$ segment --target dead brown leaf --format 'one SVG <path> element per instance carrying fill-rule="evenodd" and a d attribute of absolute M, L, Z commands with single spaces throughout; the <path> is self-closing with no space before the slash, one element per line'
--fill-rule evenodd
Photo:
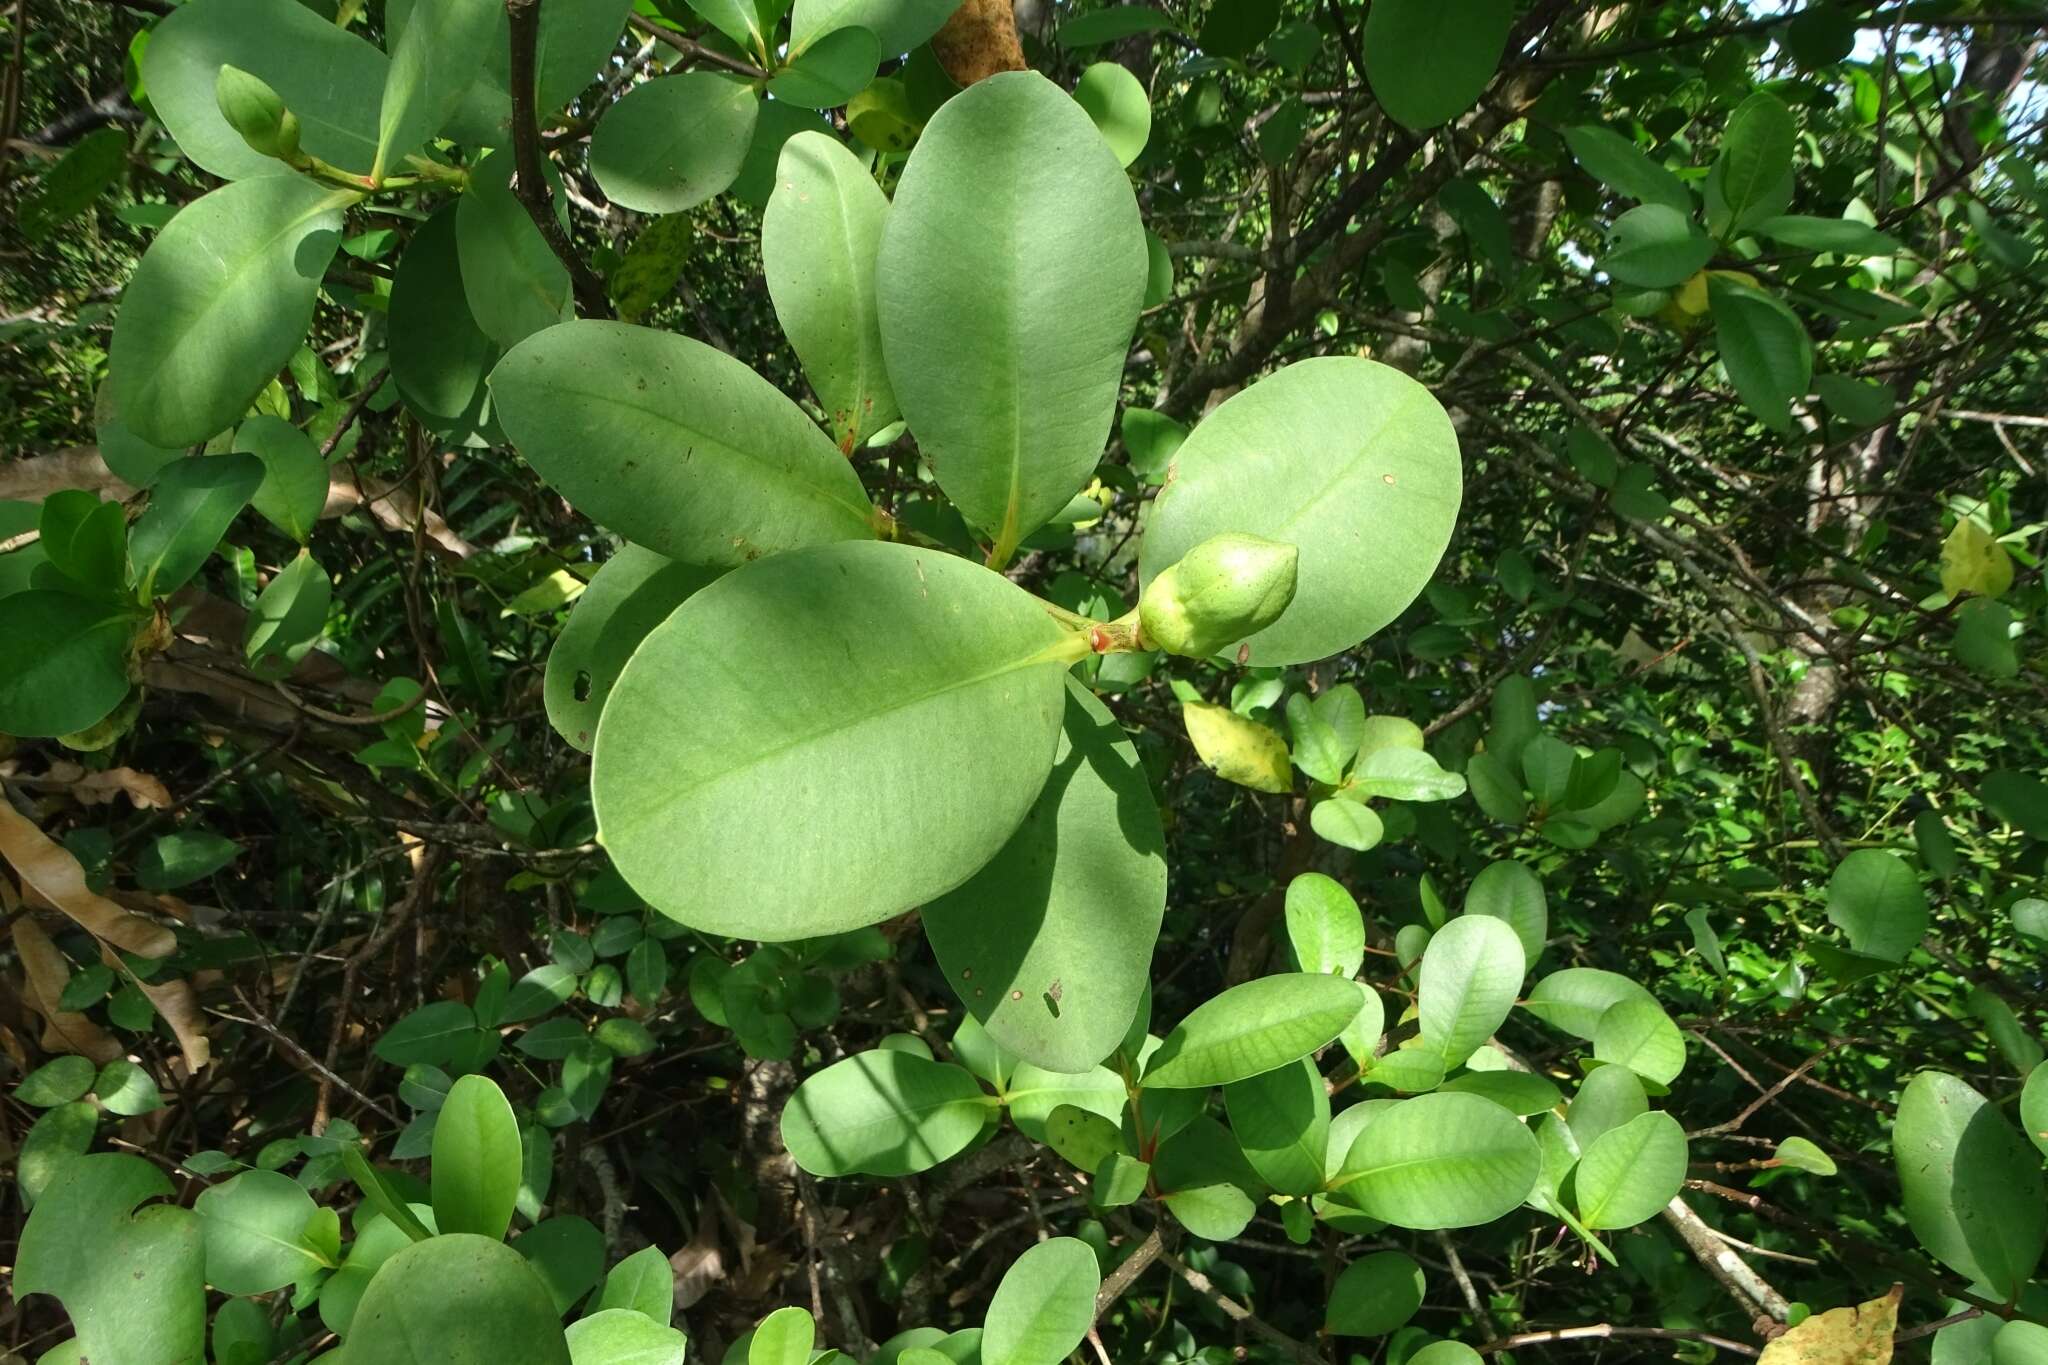
<path fill-rule="evenodd" d="M 29 915 L 22 915 L 12 923 L 12 939 L 26 975 L 28 1004 L 45 1020 L 40 1046 L 52 1053 L 75 1053 L 102 1064 L 123 1056 L 124 1048 L 85 1014 L 60 1009 L 58 1002 L 71 973 L 68 964 L 47 935 Z"/>
<path fill-rule="evenodd" d="M 687 1310 L 702 1300 L 725 1275 L 725 1265 L 716 1234 L 716 1219 L 707 1212 L 700 1217 L 696 1233 L 690 1242 L 669 1257 L 674 1277 L 674 1303 L 678 1311 Z"/>
<path fill-rule="evenodd" d="M 5 801 L 0 801 L 0 852 L 21 877 L 25 890 L 32 890 L 49 906 L 61 911 L 100 940 L 143 957 L 156 958 L 167 956 L 175 949 L 176 941 L 170 930 L 131 913 L 87 888 L 83 870 L 76 858 Z"/>
<path fill-rule="evenodd" d="M 1903 1287 L 1896 1284 L 1886 1296 L 1854 1306 L 1837 1308 L 1810 1316 L 1767 1344 L 1762 1353 L 1758 1365 L 1890 1365 Z"/>
<path fill-rule="evenodd" d="M 173 803 L 166 786 L 156 777 L 125 766 L 87 774 L 72 783 L 70 792 L 82 804 L 89 806 L 111 802 L 125 794 L 136 809 L 165 809 Z"/>
<path fill-rule="evenodd" d="M 210 1062 L 210 1040 L 205 1031 L 205 1021 L 192 983 L 186 978 L 159 983 L 138 980 L 134 983 L 150 1000 L 157 1011 L 170 1026 L 179 1044 L 188 1071 L 195 1073 Z"/>

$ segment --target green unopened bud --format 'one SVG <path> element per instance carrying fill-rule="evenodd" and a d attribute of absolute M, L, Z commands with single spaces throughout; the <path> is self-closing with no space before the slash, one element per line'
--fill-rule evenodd
<path fill-rule="evenodd" d="M 231 65 L 223 65 L 216 80 L 216 100 L 223 117 L 255 152 L 291 163 L 300 160 L 300 122 L 285 106 L 281 96 L 259 77 Z"/>
<path fill-rule="evenodd" d="M 1160 573 L 1144 591 L 1139 608 L 1142 630 L 1151 643 L 1168 652 L 1191 657 L 1208 657 L 1267 627 L 1285 611 L 1296 591 L 1298 555 L 1296 547 L 1251 535 L 1234 533 L 1216 536 L 1194 547 L 1181 561 Z"/>

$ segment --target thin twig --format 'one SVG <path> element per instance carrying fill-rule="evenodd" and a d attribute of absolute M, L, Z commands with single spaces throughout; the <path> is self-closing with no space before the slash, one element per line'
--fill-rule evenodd
<path fill-rule="evenodd" d="M 541 0 L 505 0 L 510 32 L 509 79 L 516 196 L 548 246 L 568 271 L 580 310 L 589 317 L 609 317 L 609 303 L 602 284 L 577 254 L 552 209 L 551 194 L 542 169 L 542 147 L 535 93 L 537 49 Z"/>

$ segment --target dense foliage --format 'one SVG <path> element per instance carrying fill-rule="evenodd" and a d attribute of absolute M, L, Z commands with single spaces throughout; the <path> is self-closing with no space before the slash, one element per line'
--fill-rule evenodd
<path fill-rule="evenodd" d="M 1287 1361 L 1475 1365 L 1475 1356 L 1764 1356 L 1770 1365 L 2039 1365 L 2048 1359 L 2048 655 L 2042 652 L 2048 309 L 2042 10 L 2017 0 L 1617 0 L 124 0 L 92 6 L 21 0 L 6 21 L 0 296 L 0 885 L 8 1361 L 558 1365 Z"/>

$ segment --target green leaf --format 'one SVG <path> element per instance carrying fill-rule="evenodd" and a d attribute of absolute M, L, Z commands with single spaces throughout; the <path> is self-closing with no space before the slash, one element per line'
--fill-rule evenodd
<path fill-rule="evenodd" d="M 568 1326 L 566 1340 L 572 1365 L 684 1365 L 687 1340 L 685 1333 L 628 1309 L 602 1309 Z"/>
<path fill-rule="evenodd" d="M 523 1233 L 510 1245 L 531 1264 L 544 1282 L 557 1313 L 565 1313 L 584 1298 L 597 1283 L 602 1273 L 605 1248 L 603 1233 L 587 1219 L 571 1216 L 547 1218 Z"/>
<path fill-rule="evenodd" d="M 1443 770 L 1430 755 L 1422 749 L 1394 746 L 1376 749 L 1361 756 L 1350 778 L 1350 791 L 1364 797 L 1378 797 L 1407 802 L 1425 802 L 1449 800 L 1464 794 L 1467 785 L 1463 776 Z"/>
<path fill-rule="evenodd" d="M 1858 849 L 1847 855 L 1831 876 L 1827 887 L 1828 919 L 1846 932 L 1853 952 L 1902 963 L 1928 931 L 1930 919 L 1926 896 L 1910 866 L 1897 855 L 1882 849 Z"/>
<path fill-rule="evenodd" d="M 1123 1152 L 1123 1139 L 1117 1123 L 1108 1117 L 1070 1104 L 1059 1104 L 1045 1117 L 1043 1141 L 1063 1159 L 1083 1172 L 1095 1173 L 1112 1155 Z"/>
<path fill-rule="evenodd" d="M 325 505 L 329 487 L 329 470 L 312 438 L 292 424 L 266 413 L 246 419 L 235 432 L 234 451 L 255 455 L 264 468 L 261 481 L 250 500 L 257 512 L 302 546 L 307 541 Z"/>
<path fill-rule="evenodd" d="M 1563 137 L 1573 156 L 1587 172 L 1621 194 L 1647 204 L 1659 204 L 1689 216 L 1694 199 L 1681 180 L 1666 167 L 1640 150 L 1630 138 L 1597 126 L 1577 126 L 1563 129 Z"/>
<path fill-rule="evenodd" d="M 40 1197 L 72 1161 L 81 1157 L 88 1151 L 97 1130 L 99 1110 L 88 1101 L 77 1100 L 57 1105 L 38 1117 L 21 1141 L 16 1160 L 16 1184 L 25 1210 L 32 1210 Z M 89 1062 L 85 1065 L 89 1074 L 93 1071 Z"/>
<path fill-rule="evenodd" d="M 790 50 L 801 51 L 829 33 L 848 27 L 866 28 L 876 36 L 882 57 L 910 52 L 936 33 L 960 4 L 960 0 L 797 0 L 790 14 Z"/>
<path fill-rule="evenodd" d="M 1901 1097 L 1892 1135 L 1907 1221 L 1923 1247 L 1964 1278 L 1981 1283 L 1994 1296 L 2011 1302 L 2034 1272 L 2048 1238 L 2048 1201 L 2038 1158 L 1984 1096 L 1954 1076 L 1926 1070 L 1912 1078 Z"/>
<path fill-rule="evenodd" d="M 1995 770 L 1984 775 L 1979 787 L 1979 796 L 1992 813 L 2005 823 L 2036 839 L 2048 841 L 2048 782 L 2023 773 L 2007 770 Z"/>
<path fill-rule="evenodd" d="M 166 467 L 151 487 L 149 506 L 133 527 L 128 548 L 137 582 L 148 596 L 167 597 L 197 574 L 241 511 L 266 479 L 264 462 L 250 455 L 235 454 L 182 460 Z"/>
<path fill-rule="evenodd" d="M 1971 593 L 1993 598 L 2002 596 L 2012 585 L 2014 572 L 2011 556 L 1992 534 L 1972 516 L 1961 516 L 1943 541 L 1940 558 L 1942 591 L 1953 596 Z"/>
<path fill-rule="evenodd" d="M 1613 225 L 1608 253 L 1599 260 L 1599 267 L 1619 282 L 1641 288 L 1673 288 L 1697 274 L 1713 256 L 1715 244 L 1684 211 L 1659 203 L 1648 203 L 1627 211 Z"/>
<path fill-rule="evenodd" d="M 1269 727 L 1239 715 L 1227 707 L 1196 701 L 1184 701 L 1181 707 L 1184 726 L 1198 755 L 1221 779 L 1259 791 L 1280 793 L 1292 790 L 1293 777 L 1285 741 Z"/>
<path fill-rule="evenodd" d="M 276 1171 L 247 1170 L 225 1182 L 202 1191 L 194 1203 L 204 1237 L 206 1278 L 217 1289 L 232 1296 L 268 1293 L 312 1275 L 323 1267 L 323 1259 L 306 1243 L 303 1234 L 317 1207 L 299 1183 Z"/>
<path fill-rule="evenodd" d="M 944 490 L 971 524 L 995 540 L 993 562 L 1005 563 L 1020 541 L 1065 506 L 1102 457 L 1147 274 L 1144 234 L 1129 180 L 1082 110 L 1053 84 L 1032 72 L 1003 72 L 976 83 L 944 104 L 931 119 L 904 169 L 883 235 L 875 283 L 888 372 L 902 411 Z"/>
<path fill-rule="evenodd" d="M 1591 1230 L 1630 1228 L 1655 1216 L 1683 1189 L 1687 1171 L 1688 1147 L 1683 1129 L 1670 1113 L 1650 1111 L 1606 1132 L 1585 1146 L 1573 1177 L 1580 1220 Z"/>
<path fill-rule="evenodd" d="M 1280 15 L 1280 0 L 1236 0 L 1235 3 L 1211 5 L 1196 38 L 1196 45 L 1212 57 L 1239 58 L 1249 55 L 1276 28 Z"/>
<path fill-rule="evenodd" d="M 851 542 L 776 555 L 730 574 L 694 596 L 646 638 L 618 681 L 600 723 L 591 785 L 600 828 L 622 876 L 650 904 L 696 929 L 775 941 L 839 932 L 881 921 L 956 887 L 998 851 L 1029 812 L 1053 760 L 1063 706 L 1062 668 L 1076 656 L 1034 598 L 996 574 L 961 559 L 893 544 Z"/>
<path fill-rule="evenodd" d="M 526 460 L 579 510 L 638 544 L 682 562 L 728 567 L 798 546 L 872 537 L 876 515 L 848 462 L 800 409 L 733 357 L 694 340 L 618 323 L 578 320 L 548 329 L 515 347 L 490 376 L 498 417 Z"/>
<path fill-rule="evenodd" d="M 158 446 L 189 445 L 206 440 L 238 420 L 294 353 L 307 332 L 320 283 L 339 241 L 343 210 L 362 197 L 359 192 L 320 185 L 296 175 L 280 175 L 225 185 L 187 206 L 156 236 L 123 294 L 109 355 L 113 403 L 135 435 Z"/>
<path fill-rule="evenodd" d="M 1836 1163 L 1817 1145 L 1804 1137 L 1792 1136 L 1779 1141 L 1773 1153 L 1773 1160 L 1784 1166 L 1822 1176 L 1833 1176 L 1838 1170 Z M 1616 1068 L 1604 1068 L 1601 1070 L 1616 1070 Z"/>
<path fill-rule="evenodd" d="M 2048 1061 L 2035 1066 L 2028 1076 L 2023 1087 L 2019 1106 L 2020 1122 L 2030 1141 L 2048 1156 Z"/>
<path fill-rule="evenodd" d="M 1404 1100 L 1378 1113 L 1357 1137 L 1331 1187 L 1363 1212 L 1400 1228 L 1435 1229 L 1475 1226 L 1494 1220 L 1521 1204 L 1535 1185 L 1540 1166 L 1536 1139 L 1516 1117 L 1492 1101 L 1473 1095 L 1441 1092 Z"/>
<path fill-rule="evenodd" d="M 102 1153 L 71 1158 L 42 1192 L 20 1238 L 10 1290 L 17 1300 L 39 1292 L 61 1299 L 81 1347 L 80 1357 L 134 1365 L 189 1365 L 204 1358 L 206 1315 L 201 1219 L 191 1211 L 162 1203 L 134 1212 L 144 1200 L 173 1195 L 169 1179 L 148 1162 L 126 1154 Z"/>
<path fill-rule="evenodd" d="M 2020 663 L 2011 632 L 2015 621 L 2014 613 L 2002 603 L 1986 598 L 1972 598 L 1963 602 L 1955 615 L 1953 647 L 1957 660 L 1979 674 L 1993 679 L 2008 679 L 2018 676 Z"/>
<path fill-rule="evenodd" d="M 156 1082 L 141 1066 L 118 1058 L 105 1064 L 94 1079 L 93 1091 L 104 1109 L 116 1115 L 134 1116 L 152 1112 L 164 1106 Z"/>
<path fill-rule="evenodd" d="M 718 571 L 675 562 L 651 550 L 629 544 L 602 565 L 577 600 L 569 618 L 548 654 L 543 693 L 550 723 L 571 746 L 587 752 L 593 742 L 600 716 L 621 671 L 642 639 L 696 592 L 716 579 Z"/>
<path fill-rule="evenodd" d="M 1247 1160 L 1266 1183 L 1279 1193 L 1306 1196 L 1321 1189 L 1330 1118 L 1329 1096 L 1324 1079 L 1310 1059 L 1305 1059 L 1225 1086 L 1225 1100 L 1233 1133 Z"/>
<path fill-rule="evenodd" d="M 461 58 L 491 50 L 505 41 L 504 7 L 495 0 L 414 0 L 392 49 L 380 103 L 377 142 L 371 176 L 375 180 L 404 164 L 404 158 L 439 133 L 454 115 L 475 78 L 475 67 Z"/>
<path fill-rule="evenodd" d="M 801 132 L 784 143 L 761 229 L 762 264 L 775 312 L 818 397 L 834 439 L 847 455 L 900 416 L 884 363 L 875 292 L 875 268 L 889 203 L 868 169 L 836 139 L 821 133 Z"/>
<path fill-rule="evenodd" d="M 836 29 L 814 41 L 800 52 L 793 51 L 789 60 L 768 82 L 767 92 L 777 100 L 807 108 L 823 110 L 844 105 L 872 82 L 883 53 L 875 34 L 864 28 L 856 26 Z"/>
<path fill-rule="evenodd" d="M 692 217 L 674 213 L 653 220 L 636 235 L 623 260 L 609 272 L 607 284 L 621 321 L 635 323 L 672 294 L 698 234 Z"/>
<path fill-rule="evenodd" d="M 1467 1072 L 1443 1083 L 1440 1089 L 1447 1092 L 1475 1094 L 1488 1099 L 1522 1118 L 1545 1113 L 1555 1108 L 1562 1095 L 1555 1085 L 1542 1077 L 1526 1072 L 1507 1070 L 1492 1071 L 1476 1070 Z M 1494 1054 L 1482 1052 L 1477 1056 L 1482 1059 Z M 1621 1071 L 1621 1068 L 1600 1068 L 1606 1071 Z"/>
<path fill-rule="evenodd" d="M 326 570 L 304 549 L 265 586 L 250 614 L 244 644 L 245 655 L 252 665 L 285 673 L 322 636 L 333 591 Z"/>
<path fill-rule="evenodd" d="M 1061 25 L 1057 35 L 1060 45 L 1070 50 L 1083 49 L 1155 32 L 1178 31 L 1179 26 L 1171 15 L 1147 5 L 1127 4 L 1107 8 L 1071 18 Z"/>
<path fill-rule="evenodd" d="M 87 601 L 58 590 L 32 589 L 0 597 L 0 637 L 9 641 L 10 667 L 0 671 L 0 733 L 23 737 L 45 737 L 80 732 L 106 718 L 129 694 L 128 658 L 131 644 L 147 620 L 119 602 Z"/>
<path fill-rule="evenodd" d="M 1251 533 L 1299 547 L 1296 596 L 1280 619 L 1248 640 L 1252 665 L 1269 666 L 1318 660 L 1345 651 L 1381 629 L 1403 611 L 1432 576 L 1448 542 L 1463 492 L 1457 440 L 1443 409 L 1423 386 L 1395 369 L 1356 357 L 1326 357 L 1297 362 L 1251 385 L 1210 412 L 1174 456 L 1175 474 L 1152 505 L 1141 546 L 1142 573 L 1147 582 L 1201 542 L 1224 532 Z"/>
<path fill-rule="evenodd" d="M 1383 1336 L 1405 1325 L 1420 1307 L 1426 1293 L 1426 1281 L 1420 1266 L 1409 1256 L 1399 1251 L 1378 1251 L 1348 1264 L 1332 1287 L 1326 1312 L 1325 1332 L 1334 1336 Z"/>
<path fill-rule="evenodd" d="M 1708 284 L 1717 343 L 1727 375 L 1746 406 L 1767 426 L 1780 432 L 1791 430 L 1790 403 L 1806 394 L 1812 382 L 1813 345 L 1797 316 L 1774 296 L 1716 275 Z"/>
<path fill-rule="evenodd" d="M 1502 859 L 1489 864 L 1474 878 L 1463 905 L 1463 914 L 1491 916 L 1506 923 L 1513 929 L 1522 947 L 1525 964 L 1533 964 L 1540 956 L 1546 942 L 1548 925 L 1547 900 L 1540 878 L 1524 864 L 1511 859 Z"/>
<path fill-rule="evenodd" d="M 808 1365 L 815 1347 L 815 1323 L 808 1312 L 798 1307 L 785 1307 L 770 1314 L 754 1331 L 747 1355 L 747 1365 Z"/>
<path fill-rule="evenodd" d="M 1205 1240 L 1223 1242 L 1237 1238 L 1250 1223 L 1256 1211 L 1255 1203 L 1242 1189 L 1230 1184 L 1213 1184 L 1179 1189 L 1162 1196 L 1160 1201 L 1190 1233 Z"/>
<path fill-rule="evenodd" d="M 1790 110 L 1774 95 L 1760 91 L 1750 96 L 1728 116 L 1716 169 L 1718 189 L 1727 210 L 1730 230 L 1736 230 L 1782 211 L 1779 187 L 1790 178 L 1797 131 Z"/>
<path fill-rule="evenodd" d="M 1355 977 L 1363 962 L 1365 930 L 1357 902 L 1341 884 L 1322 873 L 1310 872 L 1297 875 L 1285 891 L 1284 913 L 1289 941 L 1298 967 L 1302 972 Z"/>
<path fill-rule="evenodd" d="M 208 172 L 229 180 L 287 175 L 281 162 L 252 150 L 221 114 L 216 99 L 216 78 L 223 64 L 238 67 L 273 87 L 300 123 L 303 150 L 348 172 L 367 173 L 376 159 L 380 98 L 387 81 L 388 60 L 374 46 L 305 6 L 281 7 L 268 0 L 194 0 L 177 8 L 153 28 L 141 53 L 141 76 L 151 106 L 186 156 Z"/>
<path fill-rule="evenodd" d="M 759 53 L 766 51 L 761 8 L 752 0 L 688 0 L 689 7 L 743 50 Z"/>
<path fill-rule="evenodd" d="M 1055 1237 L 1037 1243 L 1016 1260 L 1005 1273 L 990 1302 L 983 1331 L 980 1356 L 983 1365 L 1057 1365 L 1079 1346 L 1094 1320 L 1094 1301 L 1101 1279 L 1096 1254 L 1087 1243 L 1071 1237 Z"/>
<path fill-rule="evenodd" d="M 621 1260 L 608 1274 L 596 1310 L 631 1310 L 665 1328 L 670 1325 L 673 1313 L 675 1273 L 667 1257 L 655 1246 L 648 1246 Z"/>
<path fill-rule="evenodd" d="M 1642 1081 L 1627 1066 L 1595 1066 L 1583 1079 L 1566 1113 L 1571 1135 L 1582 1151 L 1608 1131 L 1622 1126 L 1648 1112 L 1648 1100 Z"/>
<path fill-rule="evenodd" d="M 478 1074 L 456 1080 L 439 1112 L 434 1131 L 431 1172 L 433 1205 L 440 1233 L 469 1233 L 500 1240 L 509 1226 L 521 1179 L 522 1145 L 517 1121 L 505 1096 L 494 1082 Z"/>
<path fill-rule="evenodd" d="M 1062 730 L 1049 775 L 1022 823 L 997 854 L 959 888 L 923 906 L 922 921 L 946 979 L 991 1038 L 1016 1056 L 1056 1072 L 1081 1073 L 1112 1053 L 1131 1023 L 1147 980 L 1168 890 L 1165 850 L 1155 797 L 1135 749 L 1115 719 L 1085 688 L 1069 676 Z"/>
<path fill-rule="evenodd" d="M 126 169 L 130 134 L 124 127 L 105 127 L 85 134 L 36 179 L 33 190 L 19 201 L 16 219 L 25 238 L 41 244 L 59 227 L 86 210 Z"/>
<path fill-rule="evenodd" d="M 1376 0 L 1367 16 L 1363 40 L 1366 76 L 1376 99 L 1392 118 L 1415 132 L 1429 129 L 1458 117 L 1475 103 L 1491 81 L 1502 56 L 1514 17 L 1512 0 L 1467 0 L 1455 6 L 1420 0 Z"/>
<path fill-rule="evenodd" d="M 523 1257 L 503 1243 L 470 1233 L 443 1234 L 399 1250 L 376 1272 L 349 1322 L 348 1357 L 393 1365 L 572 1365 L 572 1359 L 545 1282 Z"/>
<path fill-rule="evenodd" d="M 1122 166 L 1130 166 L 1144 150 L 1151 134 L 1152 110 L 1145 87 L 1130 70 L 1118 62 L 1098 62 L 1083 70 L 1072 96 L 1088 114 Z"/>
<path fill-rule="evenodd" d="M 1422 1043 L 1441 1058 L 1448 1069 L 1461 1064 L 1499 1028 L 1513 1007 L 1527 967 L 1517 933 L 1505 921 L 1484 915 L 1464 915 L 1450 921 L 1432 937 L 1421 962 L 1417 997 Z"/>
<path fill-rule="evenodd" d="M 1647 998 L 1630 998 L 1619 1001 L 1603 1012 L 1593 1034 L 1594 1056 L 1598 1061 L 1622 1065 L 1657 1085 L 1670 1085 L 1685 1065 L 1685 1037 L 1659 1003 Z"/>
<path fill-rule="evenodd" d="M 1150 483 L 1165 482 L 1172 458 L 1188 435 L 1188 428 L 1165 414 L 1143 408 L 1125 407 L 1120 422 L 1120 433 L 1133 470 Z"/>
<path fill-rule="evenodd" d="M 135 877 L 137 884 L 147 890 L 158 891 L 172 890 L 198 881 L 224 868 L 240 854 L 241 848 L 235 841 L 207 831 L 194 829 L 161 836 L 151 841 L 136 860 Z"/>
<path fill-rule="evenodd" d="M 470 314 L 483 334 L 497 346 L 506 349 L 573 316 L 572 287 L 567 269 L 555 255 L 512 189 L 513 162 L 510 152 L 496 150 L 472 168 L 468 187 L 455 206 L 458 270 Z M 493 397 L 502 404 L 504 394 L 494 390 Z"/>
<path fill-rule="evenodd" d="M 1617 1002 L 1633 999 L 1655 1002 L 1647 989 L 1620 974 L 1592 968 L 1569 968 L 1547 975 L 1530 992 L 1522 1007 L 1554 1027 L 1590 1043 L 1594 1038 L 1604 1011 Z"/>
<path fill-rule="evenodd" d="M 21 1103 L 37 1108 L 50 1108 L 74 1101 L 86 1094 L 93 1084 L 96 1070 L 91 1061 L 84 1056 L 68 1055 L 58 1057 L 32 1071 L 14 1088 L 13 1097 Z"/>
<path fill-rule="evenodd" d="M 1827 218 L 1798 215 L 1779 215 L 1754 223 L 1753 230 L 1782 244 L 1803 250 L 1850 256 L 1874 256 L 1895 254 L 1904 250 L 1898 240 L 1863 223 L 1848 218 Z"/>
<path fill-rule="evenodd" d="M 1002 1095 L 1014 1123 L 1026 1136 L 1039 1141 L 1050 1141 L 1050 1127 L 1053 1114 L 1062 1107 L 1073 1107 L 1113 1120 L 1121 1120 L 1129 1094 L 1122 1077 L 1105 1067 L 1097 1066 L 1080 1073 L 1056 1073 L 1026 1062 L 1017 1065 Z"/>
<path fill-rule="evenodd" d="M 973 1076 L 961 1068 L 892 1049 L 879 1049 L 850 1056 L 805 1079 L 782 1110 L 782 1140 L 799 1166 L 815 1175 L 902 1175 L 928 1169 L 959 1153 L 978 1136 L 986 1121 L 990 1102 Z"/>
<path fill-rule="evenodd" d="M 392 379 L 407 408 L 432 432 L 464 445 L 504 443 L 491 415 L 487 378 L 503 352 L 478 324 L 466 294 L 458 236 L 459 202 L 439 210 L 415 230 L 397 267 L 389 301 L 390 368 Z"/>
<path fill-rule="evenodd" d="M 1147 1088 L 1196 1089 L 1248 1079 L 1305 1057 L 1334 1039 L 1357 1015 L 1363 1003 L 1356 983 L 1336 977 L 1302 973 L 1264 976 L 1228 989 L 1197 1007 L 1167 1037 L 1148 1062 L 1142 1081 Z"/>
<path fill-rule="evenodd" d="M 455 1001 L 436 1001 L 407 1014 L 382 1035 L 372 1050 L 377 1057 L 395 1066 L 408 1066 L 416 1063 L 441 1064 L 455 1057 L 477 1030 L 476 1018 L 469 1006 Z"/>
<path fill-rule="evenodd" d="M 744 82 L 709 71 L 690 71 L 637 85 L 606 112 L 590 142 L 589 169 L 613 204 L 639 212 L 665 214 L 689 209 L 726 190 L 738 175 L 752 139 L 761 101 Z"/>

